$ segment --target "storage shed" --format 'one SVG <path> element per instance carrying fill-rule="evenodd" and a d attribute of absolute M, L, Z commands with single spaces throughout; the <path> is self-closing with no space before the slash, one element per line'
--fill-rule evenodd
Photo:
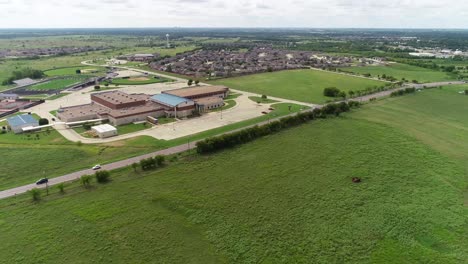
<path fill-rule="evenodd" d="M 116 136 L 118 135 L 118 132 L 117 128 L 113 127 L 112 125 L 106 124 L 102 124 L 104 125 L 95 126 L 91 128 L 93 132 L 94 132 L 101 138 L 106 138 Z"/>

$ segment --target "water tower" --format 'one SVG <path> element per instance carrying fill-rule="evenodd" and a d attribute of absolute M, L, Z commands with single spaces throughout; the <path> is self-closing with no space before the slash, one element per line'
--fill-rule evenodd
<path fill-rule="evenodd" d="M 167 39 L 166 47 L 169 48 L 170 48 L 170 38 L 169 40 L 170 35 L 168 34 L 166 34 L 166 41 Z"/>

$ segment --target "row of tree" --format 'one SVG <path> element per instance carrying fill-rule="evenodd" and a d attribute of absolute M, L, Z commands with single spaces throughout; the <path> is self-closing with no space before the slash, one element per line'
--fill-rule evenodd
<path fill-rule="evenodd" d="M 271 134 L 276 133 L 284 129 L 302 124 L 318 118 L 326 118 L 331 115 L 338 116 L 342 113 L 347 112 L 352 108 L 360 106 L 360 103 L 355 101 L 351 101 L 349 102 L 343 102 L 335 104 L 329 104 L 320 109 L 318 108 L 311 111 L 302 112 L 295 115 L 282 118 L 277 121 L 270 122 L 270 123 L 245 129 L 235 132 L 214 137 L 208 138 L 197 143 L 197 152 L 202 154 L 215 152 L 227 148 L 229 148 L 252 141 L 258 138 Z"/>
<path fill-rule="evenodd" d="M 158 156 L 147 158 L 149 159 L 145 159 L 141 160 L 139 164 L 142 170 L 144 171 L 151 170 L 159 168 L 163 166 L 165 161 L 165 156 L 159 155 Z M 132 166 L 135 171 L 138 165 L 137 163 L 133 164 Z"/>
<path fill-rule="evenodd" d="M 406 94 L 416 93 L 414 92 L 416 92 L 416 88 L 404 88 L 406 89 L 402 89 L 392 92 L 390 95 L 391 97 L 402 96 Z"/>
<path fill-rule="evenodd" d="M 24 69 L 13 71 L 10 77 L 7 79 L 3 81 L 2 85 L 11 85 L 16 80 L 27 78 L 38 79 L 42 78 L 45 76 L 44 72 L 30 68 L 24 68 Z"/>
<path fill-rule="evenodd" d="M 401 85 L 399 84 L 390 84 L 390 83 L 383 86 L 379 86 L 369 87 L 365 89 L 361 90 L 353 91 L 352 90 L 347 92 L 346 91 L 342 91 L 339 89 L 335 87 L 329 87 L 325 88 L 323 92 L 324 96 L 338 98 L 346 99 L 347 98 L 353 98 L 371 94 L 395 88 L 396 85 Z"/>

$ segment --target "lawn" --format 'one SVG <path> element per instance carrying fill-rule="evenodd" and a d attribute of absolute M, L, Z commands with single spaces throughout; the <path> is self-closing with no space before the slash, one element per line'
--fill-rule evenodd
<path fill-rule="evenodd" d="M 59 195 L 54 187 L 51 196 L 36 205 L 27 196 L 0 201 L 0 231 L 3 243 L 0 252 L 3 258 L 17 262 L 34 262 L 127 263 L 131 262 L 190 263 L 464 263 L 468 257 L 467 208 L 463 206 L 463 192 L 466 187 L 467 130 L 468 124 L 466 96 L 458 95 L 454 89 L 445 88 L 376 102 L 338 118 L 317 121 L 214 155 L 182 158 L 159 171 L 134 173 L 132 169 L 120 170 L 112 173 L 113 182 L 86 190 L 76 184 L 66 185 L 67 194 Z M 351 177 L 362 177 L 362 184 L 352 184 Z M 448 137 L 450 141 L 442 141 L 438 137 Z M 462 145 L 454 149 L 453 144 Z"/>
<path fill-rule="evenodd" d="M 87 66 L 73 66 L 75 67 L 70 67 L 60 68 L 48 70 L 44 72 L 47 76 L 53 77 L 58 76 L 66 76 L 75 75 L 79 76 L 80 75 L 76 73 L 76 70 L 81 70 L 81 74 L 83 74 L 90 75 L 88 74 L 96 75 L 105 72 L 105 68 L 101 67 Z"/>
<path fill-rule="evenodd" d="M 290 71 L 284 71 L 258 74 L 240 77 L 216 80 L 210 83 L 225 85 L 233 89 L 251 92 L 264 95 L 312 103 L 323 103 L 334 98 L 323 96 L 323 89 L 327 87 L 336 87 L 345 91 L 350 91 L 365 90 L 366 88 L 385 85 L 386 83 L 378 81 L 344 75 L 322 71 L 312 70 L 294 70 Z"/>
<path fill-rule="evenodd" d="M 349 71 L 361 74 L 366 74 L 368 73 L 375 77 L 384 74 L 388 76 L 392 76 L 400 80 L 404 78 L 409 81 L 416 80 L 422 83 L 444 81 L 452 81 L 458 79 L 455 75 L 443 72 L 409 65 L 396 63 L 398 64 L 392 64 L 389 66 L 379 66 L 357 67 L 353 67 L 343 68 L 343 70 Z"/>
<path fill-rule="evenodd" d="M 48 133 L 39 133 L 39 138 L 34 134 L 30 135 L 0 134 L 0 151 L 9 155 L 2 155 L 2 168 L 0 172 L 0 190 L 6 189 L 30 183 L 43 176 L 45 171 L 46 176 L 51 178 L 82 169 L 89 168 L 97 163 L 103 164 L 183 144 L 208 137 L 255 124 L 262 121 L 299 111 L 305 107 L 292 104 L 291 113 L 288 108 L 289 104 L 277 104 L 274 111 L 266 115 L 188 136 L 168 141 L 160 140 L 145 136 L 132 139 L 97 145 L 79 145 L 68 141 L 53 129 Z M 144 129 L 143 124 L 131 125 L 118 127 L 120 134 L 133 132 Z M 173 122 L 172 118 L 167 119 L 163 118 L 159 122 L 163 124 Z M 80 134 L 86 131 L 80 126 L 74 130 Z"/>
<path fill-rule="evenodd" d="M 278 102 L 278 101 L 266 98 L 263 98 L 259 96 L 252 96 L 248 98 L 253 101 L 258 103 L 258 102 L 262 104 L 269 104 Z"/>
<path fill-rule="evenodd" d="M 77 76 L 72 78 L 56 79 L 42 83 L 38 84 L 28 87 L 29 90 L 40 91 L 41 91 L 62 90 L 70 86 L 81 83 L 82 82 L 88 78 L 84 76 Z"/>

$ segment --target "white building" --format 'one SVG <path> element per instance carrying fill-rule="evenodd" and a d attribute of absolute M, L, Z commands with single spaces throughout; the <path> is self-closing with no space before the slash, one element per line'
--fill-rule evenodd
<path fill-rule="evenodd" d="M 93 132 L 101 138 L 106 138 L 111 137 L 119 135 L 118 134 L 117 128 L 114 127 L 108 124 L 102 124 L 104 125 L 95 126 L 91 128 Z"/>

